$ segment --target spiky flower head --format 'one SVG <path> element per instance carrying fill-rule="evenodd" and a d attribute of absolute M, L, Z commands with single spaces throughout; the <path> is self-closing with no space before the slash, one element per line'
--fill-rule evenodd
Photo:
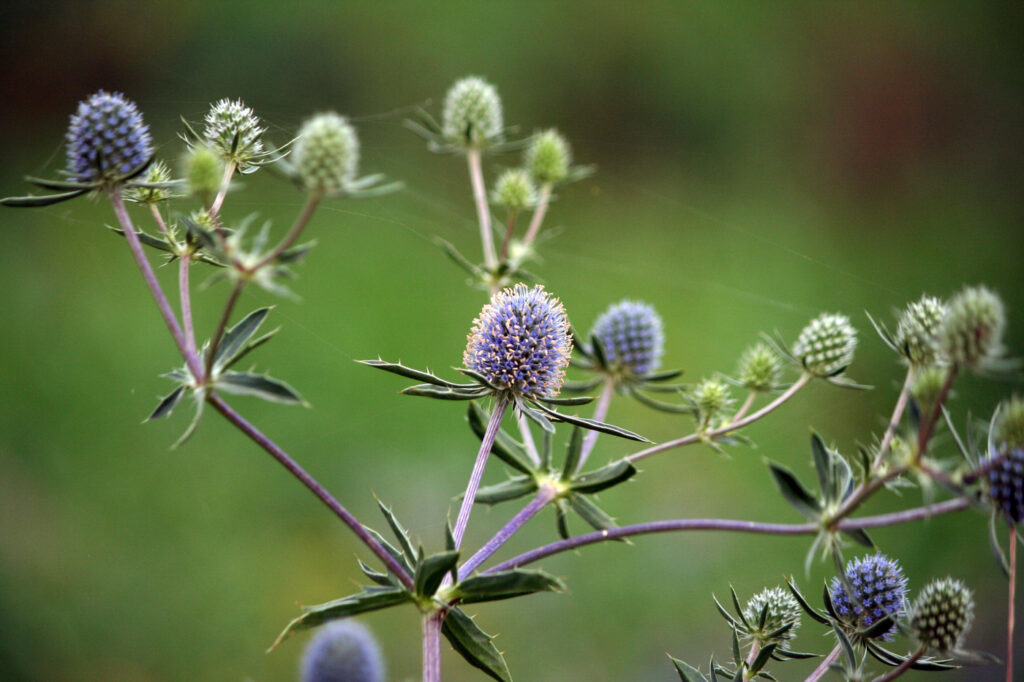
<path fill-rule="evenodd" d="M 495 184 L 492 196 L 492 200 L 497 204 L 506 208 L 511 211 L 519 211 L 536 203 L 536 190 L 532 179 L 528 173 L 521 169 L 509 169 L 499 176 Z"/>
<path fill-rule="evenodd" d="M 571 350 L 568 318 L 560 301 L 552 297 L 540 285 L 530 288 L 521 283 L 496 293 L 474 321 L 464 356 L 464 366 L 482 375 L 493 385 L 502 390 L 529 397 L 554 397 L 560 391 Z"/>
<path fill-rule="evenodd" d="M 204 119 L 205 126 L 203 136 L 205 143 L 219 155 L 224 162 L 233 162 L 240 173 L 248 173 L 257 170 L 264 155 L 264 146 L 260 138 L 266 129 L 260 126 L 260 121 L 251 108 L 247 106 L 240 100 L 230 100 L 225 98 L 214 103 Z"/>
<path fill-rule="evenodd" d="M 568 141 L 555 129 L 550 129 L 534 135 L 524 153 L 524 165 L 541 184 L 556 184 L 564 180 L 568 176 L 571 160 L 571 151 Z"/>
<path fill-rule="evenodd" d="M 384 659 L 370 630 L 358 622 L 347 620 L 334 620 L 321 627 L 306 649 L 301 665 L 301 682 L 384 682 Z"/>
<path fill-rule="evenodd" d="M 904 608 L 907 590 L 905 577 L 901 568 L 896 561 L 879 553 L 851 560 L 847 564 L 844 572 L 846 581 L 853 590 L 852 595 L 848 592 L 843 580 L 834 576 L 829 589 L 831 601 L 841 624 L 853 633 L 868 628 L 887 616 L 897 617 Z M 890 640 L 895 626 L 895 621 L 893 627 L 878 635 L 879 639 Z"/>
<path fill-rule="evenodd" d="M 738 372 L 739 381 L 746 388 L 752 391 L 761 392 L 769 391 L 778 384 L 781 373 L 781 364 L 779 356 L 770 346 L 762 342 L 757 342 L 746 350 L 740 358 Z"/>
<path fill-rule="evenodd" d="M 717 378 L 709 378 L 701 381 L 694 387 L 690 396 L 698 411 L 698 418 L 702 424 L 707 424 L 717 415 L 732 406 L 732 401 L 728 384 Z"/>
<path fill-rule="evenodd" d="M 446 95 L 442 117 L 442 135 L 455 145 L 467 148 L 482 148 L 501 139 L 503 128 L 503 118 L 501 101 L 494 86 L 482 78 L 473 76 L 461 79 L 450 88 Z"/>
<path fill-rule="evenodd" d="M 971 591 L 960 581 L 948 578 L 933 581 L 924 588 L 912 606 L 909 617 L 912 636 L 921 644 L 932 650 L 943 653 L 958 649 L 973 620 L 974 603 Z"/>
<path fill-rule="evenodd" d="M 1012 448 L 1024 448 L 1024 397 L 1014 396 L 1010 399 L 1002 403 L 1000 407 L 999 416 L 996 426 L 996 432 L 995 436 L 996 442 Z"/>
<path fill-rule="evenodd" d="M 895 345 L 908 363 L 914 366 L 932 365 L 935 361 L 939 350 L 938 340 L 936 335 L 946 313 L 946 306 L 939 298 L 924 295 L 920 300 L 909 304 L 900 317 L 894 339 Z"/>
<path fill-rule="evenodd" d="M 976 369 L 1000 355 L 1002 351 L 1001 343 L 1005 321 L 1005 314 L 1002 302 L 998 295 L 983 286 L 965 288 L 950 300 L 947 313 L 938 331 L 939 343 L 948 360 L 956 364 Z"/>
<path fill-rule="evenodd" d="M 124 193 L 126 199 L 139 203 L 153 205 L 170 199 L 179 195 L 177 191 L 169 187 L 130 186 Z M 162 160 L 156 160 L 150 165 L 142 179 L 143 183 L 150 185 L 166 184 L 172 181 L 171 169 Z"/>
<path fill-rule="evenodd" d="M 205 145 L 192 147 L 183 158 L 184 173 L 189 193 L 199 198 L 207 207 L 212 202 L 213 198 L 221 188 L 224 172 L 222 161 L 216 153 Z"/>
<path fill-rule="evenodd" d="M 807 372 L 818 377 L 832 377 L 844 371 L 852 361 L 857 343 L 856 332 L 845 315 L 824 313 L 815 319 L 803 329 L 793 347 L 792 352 Z"/>
<path fill-rule="evenodd" d="M 328 196 L 336 194 L 351 186 L 356 176 L 359 158 L 359 142 L 354 128 L 345 118 L 333 112 L 316 115 L 306 121 L 300 129 L 291 156 L 292 162 L 305 189 L 310 192 Z"/>
<path fill-rule="evenodd" d="M 135 104 L 119 93 L 108 93 L 101 90 L 79 104 L 76 113 L 72 115 L 66 136 L 67 144 L 67 172 L 76 182 L 115 182 L 126 179 L 134 172 L 140 172 L 153 155 L 152 140 L 150 132 Z"/>
<path fill-rule="evenodd" d="M 1005 516 L 1010 523 L 1017 524 L 1024 520 L 1024 448 L 1003 446 L 998 449 L 994 446 L 986 462 L 989 495 L 996 506 Z"/>
<path fill-rule="evenodd" d="M 775 642 L 781 649 L 788 649 L 790 641 L 795 638 L 802 612 L 800 605 L 789 591 L 777 586 L 771 588 L 767 588 L 750 599 L 744 608 L 743 615 L 750 627 L 747 634 L 758 642 L 762 647 Z M 760 625 L 761 615 L 767 605 L 764 624 Z M 789 625 L 785 632 L 777 632 Z"/>
<path fill-rule="evenodd" d="M 628 376 L 641 376 L 658 369 L 663 352 L 664 336 L 662 319 L 652 305 L 643 302 L 626 299 L 612 305 L 599 315 L 595 322 L 591 335 L 597 338 L 601 345 L 611 370 L 623 373 Z"/>

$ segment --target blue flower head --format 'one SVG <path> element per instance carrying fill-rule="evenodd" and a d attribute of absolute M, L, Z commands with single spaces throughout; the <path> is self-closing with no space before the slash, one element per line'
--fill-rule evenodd
<path fill-rule="evenodd" d="M 989 460 L 990 466 L 988 473 L 989 493 L 996 506 L 1005 516 L 1009 522 L 1016 524 L 1024 520 L 1024 448 L 1010 448 L 1004 447 L 1001 451 L 993 450 Z"/>
<path fill-rule="evenodd" d="M 522 283 L 495 294 L 474 322 L 464 356 L 464 363 L 467 368 L 480 374 L 500 390 L 507 390 L 527 397 L 547 398 L 556 396 L 561 388 L 571 351 L 571 343 L 566 313 L 559 300 L 552 297 L 539 285 L 531 288 Z"/>
<path fill-rule="evenodd" d="M 111 94 L 101 90 L 79 104 L 77 111 L 72 115 L 66 136 L 67 144 L 68 173 L 77 182 L 91 182 L 114 181 L 125 178 L 135 171 L 140 171 L 153 155 L 152 140 L 150 132 L 135 104 L 119 93 Z"/>
<path fill-rule="evenodd" d="M 847 587 L 839 577 L 834 577 L 829 588 L 830 596 L 835 612 L 842 624 L 854 631 L 866 629 L 887 616 L 897 616 L 904 607 L 907 593 L 906 578 L 897 562 L 880 553 L 851 560 L 846 566 L 845 577 L 853 591 L 852 595 L 847 592 Z M 896 624 L 878 637 L 889 641 Z"/>
<path fill-rule="evenodd" d="M 348 620 L 336 620 L 322 626 L 307 648 L 301 663 L 301 682 L 384 682 L 384 661 L 375 639 L 366 627 L 357 622 Z"/>
<path fill-rule="evenodd" d="M 592 333 L 601 343 L 609 365 L 625 370 L 632 375 L 643 375 L 658 369 L 663 351 L 664 337 L 662 319 L 651 305 L 638 301 L 624 300 L 611 306 L 597 318 Z"/>

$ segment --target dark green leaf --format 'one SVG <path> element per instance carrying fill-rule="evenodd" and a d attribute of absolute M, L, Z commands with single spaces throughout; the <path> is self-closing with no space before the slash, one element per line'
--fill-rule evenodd
<path fill-rule="evenodd" d="M 541 427 L 544 431 L 552 434 L 555 432 L 555 428 L 548 417 L 546 416 L 544 411 L 539 410 L 532 407 L 525 401 L 517 398 L 515 402 L 515 406 L 518 411 L 526 417 Z"/>
<path fill-rule="evenodd" d="M 1012 578 L 1010 570 L 1010 566 L 999 539 L 997 529 L 997 520 L 999 516 L 999 511 L 993 511 L 990 517 L 989 526 L 989 539 L 992 552 L 1004 574 L 1008 578 Z M 1010 541 L 1016 541 L 1012 536 Z"/>
<path fill-rule="evenodd" d="M 186 386 L 179 386 L 167 396 L 163 398 L 152 414 L 148 417 L 146 421 L 150 421 L 170 415 L 173 410 L 179 402 L 186 390 Z"/>
<path fill-rule="evenodd" d="M 761 649 L 753 663 L 749 666 L 749 670 L 754 673 L 759 673 L 771 658 L 778 644 L 772 643 Z"/>
<path fill-rule="evenodd" d="M 435 237 L 434 242 L 442 248 L 452 261 L 476 279 L 482 279 L 484 274 L 482 270 L 467 259 L 450 243 L 440 238 Z"/>
<path fill-rule="evenodd" d="M 539 409 L 553 420 L 568 423 L 592 430 L 639 442 L 651 442 L 646 438 L 628 430 L 606 423 L 590 419 L 575 416 L 571 416 L 558 412 L 539 403 L 535 403 Z"/>
<path fill-rule="evenodd" d="M 368 360 L 356 361 L 365 365 L 402 376 L 438 386 L 453 388 L 476 388 L 477 384 L 458 384 L 441 379 L 428 372 L 413 369 L 405 366 L 399 363 L 391 363 L 379 359 L 375 360 Z"/>
<path fill-rule="evenodd" d="M 616 527 L 614 519 L 607 514 L 587 498 L 577 494 L 570 494 L 567 498 L 568 503 L 573 510 L 586 522 L 596 530 L 605 530 Z M 622 541 L 628 542 L 628 539 L 623 538 Z"/>
<path fill-rule="evenodd" d="M 268 401 L 289 404 L 303 404 L 304 400 L 297 392 L 285 383 L 268 376 L 231 371 L 227 371 L 217 379 L 215 386 L 218 390 L 229 393 L 254 396 Z"/>
<path fill-rule="evenodd" d="M 460 401 L 473 400 L 487 395 L 488 389 L 477 387 L 472 389 L 443 387 L 431 384 L 419 384 L 414 386 L 408 387 L 400 391 L 401 394 L 421 397 L 425 397 L 443 400 L 454 401 Z"/>
<path fill-rule="evenodd" d="M 247 344 L 225 365 L 225 369 L 235 365 L 252 352 L 273 338 L 279 330 L 279 328 L 271 331 L 265 334 L 259 338 Z"/>
<path fill-rule="evenodd" d="M 836 623 L 832 623 L 832 627 L 838 642 L 849 665 L 850 669 L 855 669 L 857 665 L 857 658 L 852 644 L 849 638 L 843 630 Z"/>
<path fill-rule="evenodd" d="M 583 429 L 578 426 L 574 426 L 567 446 L 566 455 L 561 474 L 561 481 L 570 481 L 575 474 L 581 456 L 583 441 Z"/>
<path fill-rule="evenodd" d="M 214 254 L 220 254 L 220 247 L 212 231 L 206 229 L 190 218 L 184 216 L 180 218 L 180 223 L 184 226 L 186 233 L 192 237 L 200 246 Z"/>
<path fill-rule="evenodd" d="M 29 176 L 25 176 L 25 180 L 42 188 L 56 191 L 83 190 L 87 191 L 98 187 L 96 182 L 87 183 L 68 181 L 53 180 Z"/>
<path fill-rule="evenodd" d="M 672 370 L 666 370 L 659 372 L 654 372 L 643 375 L 640 379 L 645 383 L 659 383 L 680 377 L 685 371 L 678 369 L 674 369 Z"/>
<path fill-rule="evenodd" d="M 591 335 L 590 340 L 590 352 L 594 359 L 596 365 L 601 368 L 609 368 L 609 366 L 603 345 L 599 338 L 595 335 Z"/>
<path fill-rule="evenodd" d="M 475 575 L 460 582 L 455 588 L 463 604 L 501 600 L 541 592 L 563 592 L 566 586 L 558 579 L 542 571 L 521 569 L 513 569 L 506 571 Z"/>
<path fill-rule="evenodd" d="M 413 547 L 407 530 L 401 524 L 394 515 L 392 511 L 378 498 L 377 502 L 381 512 L 396 538 L 403 553 L 410 561 L 414 560 L 416 554 Z"/>
<path fill-rule="evenodd" d="M 511 682 L 511 676 L 504 658 L 493 644 L 492 637 L 479 628 L 470 617 L 458 608 L 453 608 L 448 611 L 441 630 L 452 646 L 467 662 L 483 671 L 489 676 L 501 682 Z"/>
<path fill-rule="evenodd" d="M 574 491 L 587 494 L 595 493 L 617 485 L 630 479 L 637 473 L 637 469 L 629 462 L 624 459 L 611 463 L 597 470 L 580 475 L 570 481 L 569 486 Z"/>
<path fill-rule="evenodd" d="M 214 360 L 214 374 L 218 374 L 223 369 L 232 363 L 236 355 L 241 352 L 247 342 L 256 332 L 270 311 L 270 307 L 263 307 L 252 312 L 225 332 L 218 346 Z"/>
<path fill-rule="evenodd" d="M 379 533 L 371 528 L 366 527 L 367 532 L 376 540 L 377 540 L 389 555 L 409 574 L 415 573 L 411 562 L 412 557 L 408 557 L 391 544 Z"/>
<path fill-rule="evenodd" d="M 75 198 L 86 193 L 89 190 L 75 190 L 56 194 L 37 196 L 8 197 L 0 199 L 0 205 L 12 207 L 44 207 Z"/>
<path fill-rule="evenodd" d="M 290 622 L 273 643 L 269 650 L 273 650 L 285 639 L 295 632 L 313 627 L 332 620 L 349 617 L 363 613 L 386 608 L 410 601 L 413 597 L 401 587 L 365 587 L 362 592 L 337 600 L 319 605 L 303 607 L 304 613 Z"/>
<path fill-rule="evenodd" d="M 664 412 L 678 414 L 691 414 L 696 412 L 695 408 L 690 405 L 676 404 L 657 400 L 646 395 L 641 391 L 634 387 L 628 389 L 629 395 L 645 406 Z"/>
<path fill-rule="evenodd" d="M 418 596 L 429 598 L 434 595 L 446 574 L 450 572 L 457 566 L 459 555 L 457 549 L 428 556 L 417 564 L 414 576 L 415 591 Z"/>
<path fill-rule="evenodd" d="M 744 625 L 749 631 L 750 625 L 743 611 L 743 609 L 733 586 L 730 584 L 730 593 L 734 608 L 738 616 Z"/>
<path fill-rule="evenodd" d="M 783 496 L 804 516 L 813 521 L 819 520 L 822 508 L 820 502 L 809 493 L 800 483 L 793 474 L 779 464 L 769 463 L 771 472 Z"/>
<path fill-rule="evenodd" d="M 809 604 L 802 594 L 791 580 L 787 578 L 786 584 L 791 593 L 807 614 L 820 624 L 828 625 L 830 621 Z"/>
<path fill-rule="evenodd" d="M 888 650 L 873 641 L 868 640 L 865 644 L 868 651 L 878 660 L 892 667 L 896 667 L 904 662 L 906 658 Z M 947 660 L 938 660 L 930 658 L 921 658 L 910 666 L 913 670 L 929 671 L 934 672 L 950 670 L 959 667 Z"/>
<path fill-rule="evenodd" d="M 556 500 L 555 506 L 556 516 L 556 526 L 559 536 L 563 539 L 569 539 L 570 535 L 568 527 L 567 518 L 566 503 L 562 500 Z"/>
<path fill-rule="evenodd" d="M 826 445 L 817 433 L 812 432 L 811 437 L 811 445 L 814 465 L 819 479 L 820 489 L 823 495 L 828 499 L 835 499 L 830 492 L 832 489 L 832 475 L 831 456 Z"/>
<path fill-rule="evenodd" d="M 360 569 L 366 577 L 375 583 L 382 586 L 396 586 L 389 574 L 376 571 L 360 560 L 357 559 Z"/>
<path fill-rule="evenodd" d="M 562 386 L 562 392 L 579 393 L 587 392 L 595 388 L 605 380 L 601 377 L 597 377 L 591 380 L 575 382 L 571 381 L 566 381 Z"/>
<path fill-rule="evenodd" d="M 865 530 L 861 529 L 843 529 L 841 532 L 863 546 L 874 550 L 875 545 Z"/>
<path fill-rule="evenodd" d="M 316 246 L 317 242 L 315 240 L 294 247 L 283 252 L 277 257 L 277 262 L 283 264 L 289 264 L 296 263 L 305 258 L 312 249 Z"/>
<path fill-rule="evenodd" d="M 142 231 L 134 232 L 141 243 L 161 251 L 166 252 L 174 253 L 175 249 L 168 241 L 156 238 Z M 111 231 L 123 237 L 125 233 L 123 229 L 109 225 L 104 225 Z"/>
<path fill-rule="evenodd" d="M 668 655 L 675 668 L 682 682 L 708 682 L 707 678 L 695 668 L 680 660 Z"/>
<path fill-rule="evenodd" d="M 717 596 L 713 594 L 712 597 L 716 607 L 720 613 L 727 621 L 732 629 L 736 629 L 742 626 L 745 627 L 745 624 L 732 615 L 717 599 Z M 742 619 L 742 610 L 739 614 Z"/>
<path fill-rule="evenodd" d="M 575 406 L 584 405 L 593 402 L 594 398 L 593 396 L 580 396 L 576 397 L 556 398 L 541 398 L 540 401 L 548 405 Z"/>
<path fill-rule="evenodd" d="M 499 428 L 491 452 L 509 466 L 524 474 L 533 474 L 533 469 L 528 462 L 528 457 L 523 446 Z M 475 435 L 482 441 L 486 432 L 486 425 L 489 420 L 489 415 L 475 402 L 469 405 L 467 412 L 467 420 Z"/>
<path fill-rule="evenodd" d="M 499 483 L 478 489 L 474 503 L 492 505 L 520 498 L 533 493 L 537 490 L 537 484 L 533 476 L 518 476 Z"/>

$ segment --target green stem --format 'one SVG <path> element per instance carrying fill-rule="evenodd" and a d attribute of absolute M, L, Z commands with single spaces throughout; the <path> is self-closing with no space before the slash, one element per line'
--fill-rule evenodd
<path fill-rule="evenodd" d="M 256 264 L 250 268 L 250 272 L 255 272 L 275 260 L 296 242 L 306 227 L 319 204 L 322 197 L 318 194 L 311 194 L 308 198 L 293 226 L 281 242 L 269 253 Z"/>

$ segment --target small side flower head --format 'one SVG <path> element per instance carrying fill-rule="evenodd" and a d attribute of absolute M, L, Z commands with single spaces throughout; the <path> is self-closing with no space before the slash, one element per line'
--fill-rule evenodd
<path fill-rule="evenodd" d="M 983 286 L 965 288 L 950 300 L 947 313 L 938 331 L 938 336 L 941 349 L 950 362 L 973 369 L 979 369 L 1002 354 L 1002 338 L 1005 322 L 1004 306 L 998 295 Z"/>
<path fill-rule="evenodd" d="M 196 146 L 189 150 L 183 160 L 184 173 L 189 193 L 199 198 L 205 206 L 209 206 L 220 189 L 224 173 L 223 165 L 219 156 L 207 146 Z"/>
<path fill-rule="evenodd" d="M 612 305 L 599 315 L 590 334 L 600 342 L 611 371 L 633 377 L 645 375 L 659 368 L 664 350 L 664 335 L 662 319 L 652 305 L 643 302 L 626 299 Z"/>
<path fill-rule="evenodd" d="M 240 173 L 254 172 L 265 159 L 266 155 L 261 137 L 266 129 L 260 125 L 260 121 L 251 108 L 247 106 L 240 100 L 230 100 L 225 98 L 214 103 L 204 119 L 205 127 L 202 135 L 205 143 L 220 156 L 225 163 L 234 163 Z"/>
<path fill-rule="evenodd" d="M 851 364 L 857 343 L 856 332 L 845 315 L 837 314 L 822 314 L 803 329 L 793 347 L 792 354 L 807 372 L 815 376 L 824 378 L 836 376 L 841 373 Z"/>
<path fill-rule="evenodd" d="M 539 285 L 531 288 L 521 283 L 496 293 L 474 321 L 464 356 L 465 366 L 483 376 L 498 389 L 533 398 L 547 398 L 556 396 L 561 388 L 571 352 L 571 344 L 568 319 L 560 300 L 552 297 Z"/>
<path fill-rule="evenodd" d="M 790 641 L 794 639 L 800 623 L 802 608 L 790 592 L 780 587 L 772 587 L 764 590 L 750 599 L 744 608 L 743 615 L 751 629 L 746 633 L 751 639 L 756 640 L 761 647 L 774 643 L 782 649 L 788 649 Z M 759 625 L 762 612 L 767 608 L 764 626 Z M 780 633 L 786 626 L 790 626 Z"/>
<path fill-rule="evenodd" d="M 717 378 L 704 379 L 693 388 L 690 398 L 697 410 L 698 419 L 702 425 L 708 425 L 714 417 L 730 407 L 732 403 L 728 384 Z"/>
<path fill-rule="evenodd" d="M 999 509 L 1010 523 L 1017 524 L 1024 520 L 1024 447 L 1010 447 L 1004 445 L 996 450 L 995 445 L 986 462 L 989 495 L 997 509 Z"/>
<path fill-rule="evenodd" d="M 963 639 L 973 620 L 974 603 L 971 591 L 960 581 L 948 578 L 933 581 L 924 588 L 912 606 L 909 617 L 911 632 L 914 639 L 931 650 L 944 654 L 960 648 Z"/>
<path fill-rule="evenodd" d="M 911 394 L 923 413 L 927 414 L 932 410 L 939 397 L 948 377 L 948 369 L 940 366 L 933 365 L 919 369 L 914 377 L 911 387 Z"/>
<path fill-rule="evenodd" d="M 132 185 L 123 193 L 126 199 L 139 203 L 150 205 L 159 203 L 179 196 L 179 192 L 168 186 L 160 187 L 152 185 L 166 185 L 172 182 L 172 176 L 170 168 L 161 160 L 156 160 L 150 165 L 142 179 L 143 185 Z"/>
<path fill-rule="evenodd" d="M 481 149 L 501 141 L 504 126 L 501 101 L 494 86 L 479 77 L 466 77 L 456 82 L 446 94 L 442 117 L 441 134 L 451 143 L 459 147 L 470 149 Z"/>
<path fill-rule="evenodd" d="M 765 392 L 773 389 L 779 382 L 782 368 L 779 356 L 771 347 L 762 342 L 757 342 L 746 350 L 741 357 L 739 362 L 738 373 L 739 382 L 750 391 Z"/>
<path fill-rule="evenodd" d="M 349 620 L 334 620 L 321 627 L 306 649 L 301 664 L 301 682 L 384 682 L 384 660 L 374 637 L 365 625 Z"/>
<path fill-rule="evenodd" d="M 1024 397 L 1014 396 L 1001 405 L 996 426 L 995 441 L 1011 448 L 1024 448 Z"/>
<path fill-rule="evenodd" d="M 135 104 L 119 93 L 108 93 L 101 90 L 79 104 L 76 113 L 72 115 L 67 133 L 67 172 L 74 181 L 85 183 L 113 183 L 122 181 L 142 171 L 152 158 L 153 152 L 151 134 Z"/>
<path fill-rule="evenodd" d="M 515 212 L 531 207 L 536 203 L 536 189 L 532 179 L 528 173 L 521 169 L 509 169 L 497 178 L 492 195 L 492 201 L 496 204 L 504 207 L 510 211 Z"/>
<path fill-rule="evenodd" d="M 834 577 L 829 588 L 830 599 L 840 623 L 853 634 L 870 627 L 888 616 L 897 617 L 904 608 L 907 592 L 906 579 L 901 568 L 896 561 L 879 553 L 851 560 L 844 570 L 845 580 L 853 590 L 852 595 L 840 577 Z M 895 627 L 894 622 L 891 628 L 877 635 L 877 639 L 890 640 Z"/>
<path fill-rule="evenodd" d="M 300 182 L 307 191 L 325 196 L 335 195 L 351 187 L 356 177 L 359 158 L 359 142 L 355 130 L 345 118 L 333 112 L 316 115 L 305 122 L 300 129 L 292 151 L 291 160 L 297 171 Z"/>
<path fill-rule="evenodd" d="M 550 129 L 534 135 L 524 153 L 524 165 L 540 184 L 556 184 L 566 179 L 569 174 L 571 162 L 571 152 L 569 144 L 563 136 L 555 129 Z"/>
<path fill-rule="evenodd" d="M 946 306 L 939 298 L 924 296 L 919 300 L 908 305 L 900 317 L 893 341 L 899 351 L 910 365 L 915 366 L 930 365 L 936 362 L 939 349 L 937 333 L 946 313 Z"/>

